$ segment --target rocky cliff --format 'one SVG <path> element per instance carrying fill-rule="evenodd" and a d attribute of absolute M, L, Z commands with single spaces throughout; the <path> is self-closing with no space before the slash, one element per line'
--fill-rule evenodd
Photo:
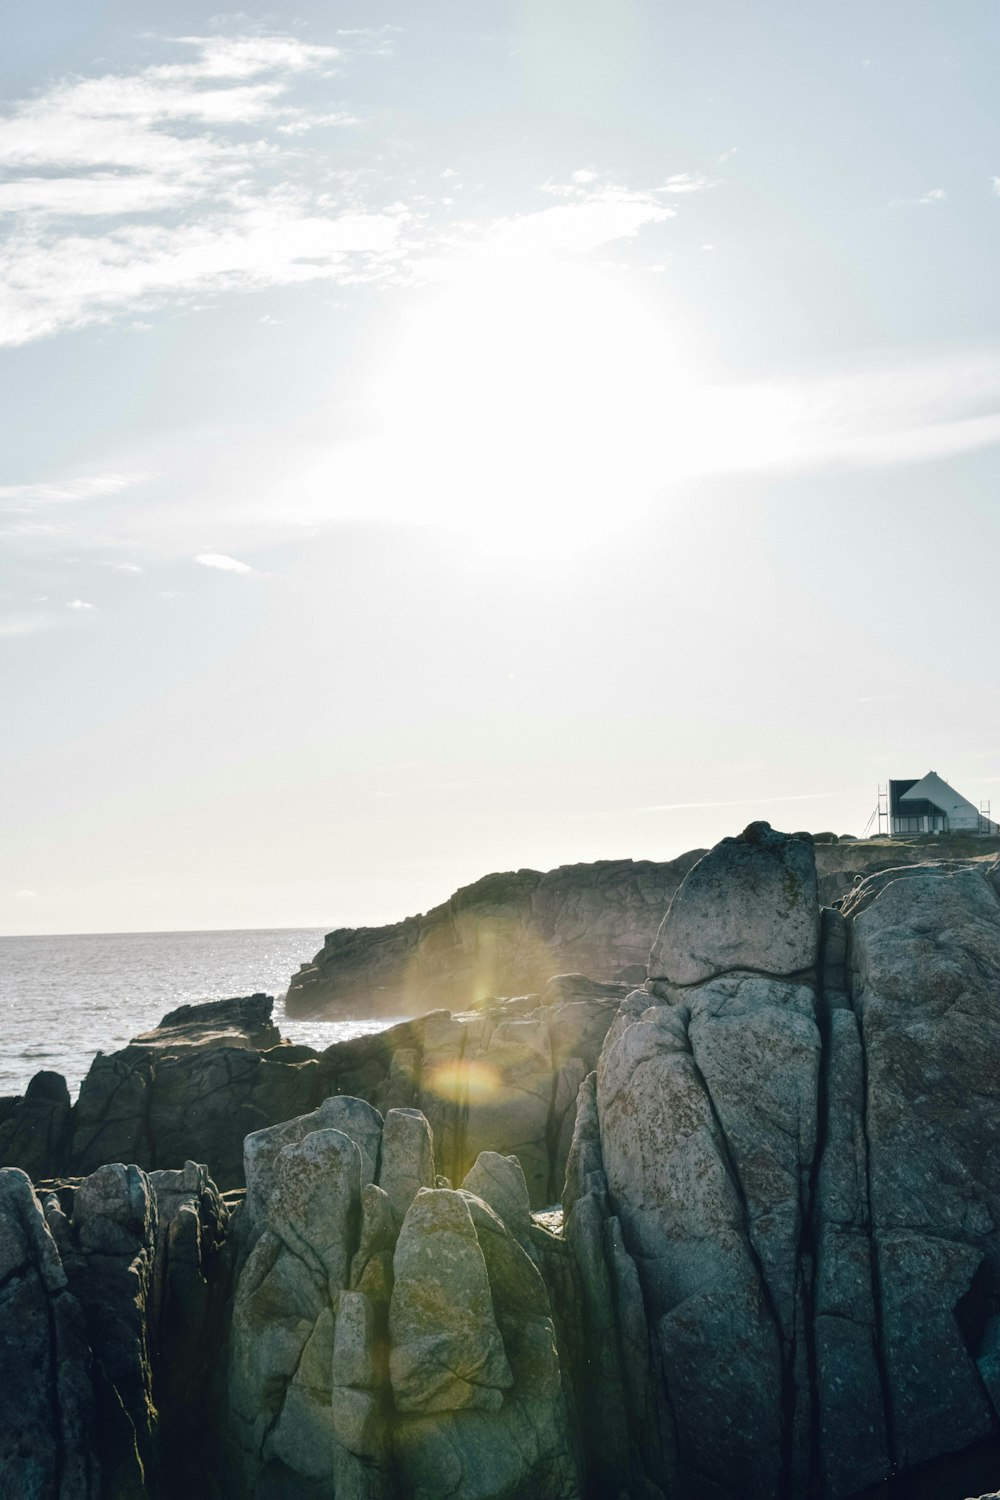
<path fill-rule="evenodd" d="M 529 870 L 488 875 L 425 914 L 378 928 L 340 929 L 329 933 L 320 952 L 291 979 L 286 1003 L 289 1015 L 411 1015 L 442 1006 L 463 1009 L 490 996 L 538 992 L 553 973 L 580 972 L 600 979 L 641 981 L 652 939 L 679 882 L 704 851 L 695 850 L 669 863 L 625 860 L 566 866 L 545 873 Z"/>
<path fill-rule="evenodd" d="M 100 1500 L 205 1495 L 220 1500 L 402 1499 L 833 1500 L 876 1494 L 959 1500 L 1000 1479 L 1000 865 L 950 860 L 877 872 L 850 889 L 839 910 L 820 907 L 814 842 L 755 824 L 691 866 L 652 941 L 645 984 L 627 991 L 565 976 L 540 993 L 457 1017 L 444 1011 L 319 1055 L 275 1041 L 264 996 L 172 1016 L 115 1060 L 114 1087 L 100 1058 L 87 1109 L 75 1116 L 50 1084 L 31 1101 L 44 1142 L 57 1140 L 80 1175 L 34 1184 L 13 1166 L 0 1172 L 0 1496 Z M 200 1134 L 218 1170 L 246 1186 L 221 1195 L 205 1167 L 166 1158 Z M 146 1154 L 138 1165 L 98 1164 L 102 1141 Z M 30 1136 L 27 1100 L 7 1117 L 22 1148 Z M 548 1201 L 565 1163 L 561 1211 Z"/>
<path fill-rule="evenodd" d="M 648 954 L 664 913 L 682 879 L 706 851 L 698 849 L 667 862 L 623 860 L 564 866 L 546 873 L 529 870 L 490 875 L 460 890 L 432 911 L 381 927 L 335 930 L 327 935 L 322 949 L 291 978 L 286 1002 L 290 1016 L 413 1015 L 441 1006 L 462 1010 L 488 996 L 521 994 L 540 990 L 549 976 L 562 972 L 581 972 L 603 980 L 643 981 Z M 819 899 L 828 906 L 844 897 L 857 879 L 884 869 L 961 855 L 982 861 L 1000 852 L 1000 840 L 951 838 L 861 841 L 821 833 L 815 843 Z"/>

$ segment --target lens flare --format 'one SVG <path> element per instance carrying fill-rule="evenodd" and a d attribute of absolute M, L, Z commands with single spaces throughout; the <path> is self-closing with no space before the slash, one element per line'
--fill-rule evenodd
<path fill-rule="evenodd" d="M 500 1091 L 502 1081 L 497 1070 L 488 1064 L 477 1060 L 449 1060 L 438 1065 L 430 1071 L 425 1086 L 440 1099 L 455 1102 L 479 1103 L 490 1099 Z"/>

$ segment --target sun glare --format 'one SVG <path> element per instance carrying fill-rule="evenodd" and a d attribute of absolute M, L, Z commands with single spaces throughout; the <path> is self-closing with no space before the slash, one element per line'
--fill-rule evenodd
<path fill-rule="evenodd" d="M 666 410 L 684 378 L 677 351 L 648 307 L 611 274 L 572 261 L 495 256 L 479 260 L 414 312 L 378 385 L 377 400 L 386 449 L 406 461 L 405 508 L 413 514 L 488 532 L 497 546 L 522 547 L 527 531 L 536 541 L 565 542 L 589 533 L 627 497 L 644 497 L 661 474 Z"/>
<path fill-rule="evenodd" d="M 468 531 L 493 552 L 550 557 L 591 544 L 682 479 L 795 460 L 796 408 L 787 391 L 767 385 L 724 388 L 705 383 L 684 312 L 671 307 L 669 290 L 639 291 L 636 275 L 544 249 L 515 254 L 495 249 L 446 268 L 437 287 L 412 307 L 365 387 L 369 435 L 324 456 L 296 490 L 300 509 L 312 502 L 324 516 L 439 524 Z"/>

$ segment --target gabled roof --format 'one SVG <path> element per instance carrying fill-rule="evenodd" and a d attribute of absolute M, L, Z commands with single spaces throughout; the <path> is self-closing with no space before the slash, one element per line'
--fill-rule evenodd
<path fill-rule="evenodd" d="M 900 802 L 911 802 L 925 800 L 931 803 L 946 815 L 961 811 L 978 815 L 978 809 L 932 770 L 899 797 Z"/>

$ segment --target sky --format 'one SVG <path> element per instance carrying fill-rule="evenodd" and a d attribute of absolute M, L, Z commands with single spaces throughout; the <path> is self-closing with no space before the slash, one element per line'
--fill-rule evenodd
<path fill-rule="evenodd" d="M 302 0 L 234 13 L 177 0 L 53 0 L 7 7 L 0 65 L 0 932 L 27 933 L 372 924 L 424 910 L 489 871 L 607 858 L 666 859 L 766 818 L 777 828 L 862 833 L 885 779 L 937 771 L 971 799 L 1000 807 L 1000 706 L 996 614 L 1000 567 L 1000 160 L 995 81 L 1000 14 L 996 0 L 841 0 L 422 0 Z"/>

